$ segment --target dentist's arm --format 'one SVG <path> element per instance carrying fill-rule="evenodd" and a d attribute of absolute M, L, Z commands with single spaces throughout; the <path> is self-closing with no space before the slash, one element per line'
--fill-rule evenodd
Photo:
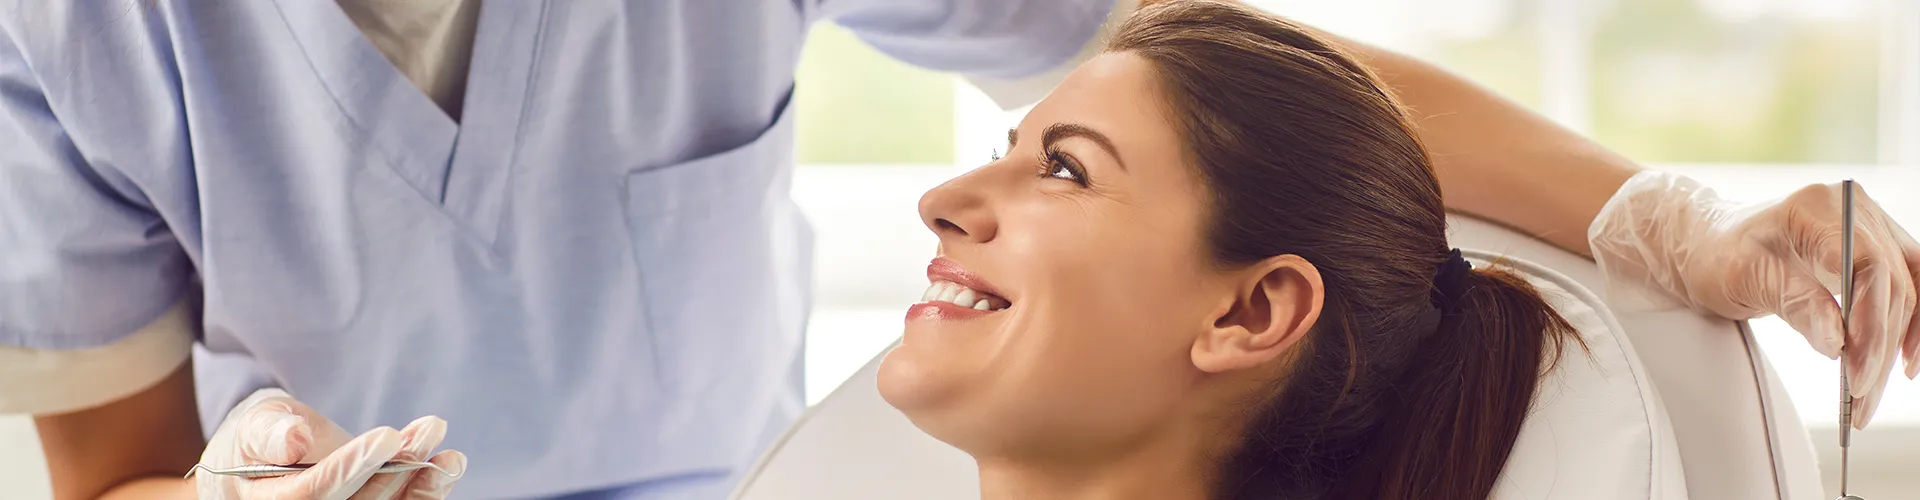
<path fill-rule="evenodd" d="M 1589 224 L 1623 183 L 1640 170 L 1633 162 L 1479 85 L 1418 59 L 1307 27 L 1350 52 L 1386 80 L 1404 104 L 1410 108 L 1420 137 L 1431 153 L 1448 208 L 1502 223 L 1584 256 L 1591 256 L 1587 235 Z M 1142 0 L 1141 8 L 1177 0 Z"/>
<path fill-rule="evenodd" d="M 1513 227 L 1583 256 L 1592 256 L 1587 235 L 1589 226 L 1618 189 L 1641 169 L 1631 161 L 1487 89 L 1418 59 L 1324 33 L 1344 45 L 1385 79 L 1411 111 L 1421 139 L 1429 149 L 1448 207 Z"/>
<path fill-rule="evenodd" d="M 59 113 L 59 104 L 92 97 L 50 94 L 10 28 L 0 21 L 0 293 L 0 413 L 34 414 L 54 498 L 65 500 L 198 498 L 357 498 L 423 500 L 444 498 L 455 477 L 415 472 L 372 477 L 372 471 L 389 459 L 426 460 L 444 437 L 445 425 L 436 418 L 423 418 L 403 432 L 384 427 L 355 438 L 283 393 L 255 397 L 219 425 L 209 443 L 202 438 L 190 357 L 198 313 L 190 300 L 194 265 L 140 179 L 162 175 L 118 159 L 81 138 L 112 141 L 97 129 L 87 133 L 84 113 Z M 201 474 L 189 481 L 181 478 L 196 462 L 214 467 L 295 462 L 318 464 L 299 474 L 277 478 L 253 479 Z M 465 459 L 452 451 L 433 456 L 432 462 L 458 473 Z"/>
<path fill-rule="evenodd" d="M 203 445 L 188 362 L 192 341 L 185 308 L 176 306 L 188 285 L 193 265 L 130 175 L 108 162 L 92 162 L 54 109 L 60 99 L 49 95 L 7 23 L 0 23 L 0 240 L 0 413 L 34 414 L 54 499 L 193 497 L 180 478 Z M 149 321 L 160 327 L 138 328 Z M 21 17 L 9 11 L 4 20 Z"/>
<path fill-rule="evenodd" d="M 184 363 L 158 383 L 135 394 L 100 406 L 64 413 L 35 415 L 34 419 L 48 467 L 55 499 L 194 499 L 193 485 L 180 479 L 204 445 L 194 401 L 191 361 Z"/>

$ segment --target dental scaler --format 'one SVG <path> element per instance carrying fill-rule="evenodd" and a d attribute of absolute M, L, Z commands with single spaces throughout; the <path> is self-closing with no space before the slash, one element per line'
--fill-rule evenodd
<path fill-rule="evenodd" d="M 1843 195 L 1842 200 L 1842 255 L 1843 259 L 1841 275 L 1842 289 L 1842 315 L 1843 337 L 1840 349 L 1840 391 L 1839 436 L 1840 458 L 1839 500 L 1864 500 L 1860 497 L 1848 494 L 1849 451 L 1853 416 L 1853 399 L 1848 375 L 1846 357 L 1847 343 L 1845 339 L 1851 337 L 1851 313 L 1854 301 L 1854 200 L 1855 184 L 1852 179 L 1842 180 Z"/>

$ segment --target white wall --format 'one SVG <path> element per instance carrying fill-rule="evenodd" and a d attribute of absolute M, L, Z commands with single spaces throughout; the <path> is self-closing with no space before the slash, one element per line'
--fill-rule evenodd
<path fill-rule="evenodd" d="M 29 418 L 21 415 L 0 415 L 0 498 L 27 500 L 50 499 L 51 493 L 46 477 L 45 464 L 40 452 L 39 442 Z"/>

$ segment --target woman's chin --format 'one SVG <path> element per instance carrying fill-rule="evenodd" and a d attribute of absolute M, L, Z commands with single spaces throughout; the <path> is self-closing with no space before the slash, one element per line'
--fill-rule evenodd
<path fill-rule="evenodd" d="M 931 353 L 917 353 L 909 346 L 902 346 L 888 353 L 882 362 L 877 373 L 877 387 L 883 399 L 906 416 L 918 427 L 929 434 L 945 441 L 942 430 L 949 427 L 942 422 L 954 423 L 968 420 L 970 416 L 957 414 L 971 405 L 964 404 L 966 377 L 956 372 L 952 366 L 945 366 L 937 359 L 928 359 L 925 355 Z"/>
<path fill-rule="evenodd" d="M 894 407 L 911 415 L 913 411 L 933 406 L 942 391 L 939 387 L 946 384 L 941 383 L 933 370 L 918 359 L 908 346 L 902 345 L 887 353 L 883 359 L 876 376 L 878 389 L 885 400 Z"/>

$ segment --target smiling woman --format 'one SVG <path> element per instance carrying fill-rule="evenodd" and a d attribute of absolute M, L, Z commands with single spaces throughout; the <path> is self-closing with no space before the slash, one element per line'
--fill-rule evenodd
<path fill-rule="evenodd" d="M 1446 246 L 1444 210 L 1430 161 L 1399 105 L 1376 77 L 1324 41 L 1285 21 L 1231 4 L 1197 1 L 1148 6 L 1122 26 L 1105 53 L 1077 68 L 1009 134 L 1009 155 L 929 191 L 920 201 L 921 220 L 940 238 L 940 254 L 927 269 L 932 286 L 908 314 L 905 338 L 879 368 L 880 393 L 926 432 L 976 457 L 987 498 L 1486 498 L 1520 430 L 1539 376 L 1572 330 L 1525 281 L 1502 269 L 1474 269 Z"/>

